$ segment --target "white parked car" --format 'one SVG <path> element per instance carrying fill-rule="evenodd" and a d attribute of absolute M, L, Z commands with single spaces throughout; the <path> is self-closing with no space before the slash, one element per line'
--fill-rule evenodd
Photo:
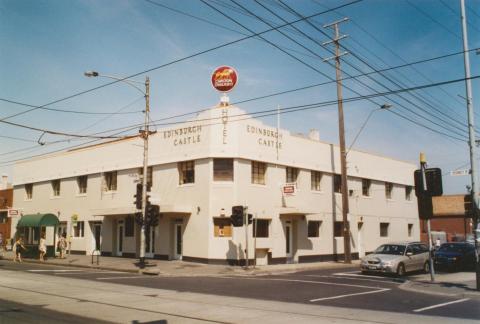
<path fill-rule="evenodd" d="M 429 272 L 429 250 L 426 244 L 419 242 L 400 242 L 398 243 L 394 243 L 384 244 L 377 248 L 373 253 L 366 256 L 361 259 L 361 269 L 362 273 L 376 272 L 396 274 L 402 276 L 408 272 L 422 270 L 425 272 Z"/>

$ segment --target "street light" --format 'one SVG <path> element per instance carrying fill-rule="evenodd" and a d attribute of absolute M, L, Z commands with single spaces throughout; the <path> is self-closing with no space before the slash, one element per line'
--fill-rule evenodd
<path fill-rule="evenodd" d="M 142 217 L 143 221 L 141 226 L 140 239 L 140 266 L 144 268 L 145 260 L 145 216 L 147 201 L 147 181 L 146 181 L 148 169 L 148 139 L 150 134 L 148 120 L 149 122 L 149 114 L 150 84 L 149 77 L 147 76 L 144 83 L 139 81 L 108 75 L 101 74 L 95 71 L 88 71 L 83 74 L 87 77 L 103 77 L 113 79 L 127 84 L 133 87 L 139 91 L 144 95 L 146 107 L 145 108 L 145 113 L 144 130 L 140 132 L 144 141 L 143 160 L 143 174 L 141 179 L 142 181 Z M 145 84 L 145 91 L 136 85 L 134 84 Z"/>
<path fill-rule="evenodd" d="M 391 108 L 392 106 L 391 104 L 385 103 L 386 104 L 382 104 L 380 107 L 370 111 L 370 112 L 360 129 L 356 135 L 354 139 L 350 145 L 348 149 L 346 154 L 348 155 L 349 152 L 357 140 L 359 136 L 365 127 L 369 120 L 375 112 L 382 110 L 387 110 Z"/>

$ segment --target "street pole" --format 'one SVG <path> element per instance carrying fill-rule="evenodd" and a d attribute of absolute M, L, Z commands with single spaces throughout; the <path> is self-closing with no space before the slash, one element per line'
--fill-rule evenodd
<path fill-rule="evenodd" d="M 429 266 L 431 281 L 434 282 L 435 278 L 434 265 L 432 257 L 432 246 L 431 231 L 431 227 L 430 218 L 428 218 L 427 221 L 427 232 L 428 238 L 429 260 Z M 420 162 L 422 177 L 423 186 L 423 190 L 426 194 L 428 192 L 427 188 L 427 184 L 425 172 L 426 166 L 426 159 L 424 153 L 420 153 Z"/>
<path fill-rule="evenodd" d="M 245 245 L 246 265 L 246 269 L 250 268 L 249 267 L 248 244 L 248 214 L 247 209 L 248 211 L 248 207 L 245 207 L 244 210 L 244 216 L 245 234 Z"/>
<path fill-rule="evenodd" d="M 331 27 L 333 26 L 335 34 L 333 40 L 323 44 L 334 43 L 335 45 L 335 56 L 326 60 L 335 58 L 336 78 L 337 90 L 338 112 L 339 127 L 340 149 L 341 174 L 342 208 L 343 231 L 344 245 L 344 263 L 351 263 L 350 228 L 348 217 L 349 209 L 347 176 L 346 153 L 345 141 L 344 118 L 343 108 L 342 85 L 341 78 L 340 57 L 348 53 L 345 52 L 340 53 L 339 41 L 347 36 L 340 36 L 339 31 L 338 24 L 346 21 L 349 19 L 345 18 L 324 26 L 324 28 Z"/>
<path fill-rule="evenodd" d="M 464 55 L 465 80 L 466 86 L 466 96 L 468 120 L 469 143 L 471 171 L 471 191 L 473 207 L 473 211 L 474 229 L 473 228 L 476 260 L 476 289 L 480 291 L 480 267 L 477 238 L 478 214 L 479 203 L 478 196 L 477 179 L 476 156 L 475 134 L 474 125 L 473 100 L 470 76 L 470 68 L 467 29 L 465 6 L 464 0 L 460 0 L 461 10 L 461 17 Z"/>
<path fill-rule="evenodd" d="M 149 106 L 150 84 L 149 78 L 147 75 L 145 82 L 145 113 L 144 130 L 142 133 L 144 143 L 143 158 L 142 192 L 142 222 L 140 234 L 140 265 L 144 267 L 145 261 L 145 223 L 146 217 L 147 195 L 147 190 L 148 156 L 148 149 L 149 127 Z"/>

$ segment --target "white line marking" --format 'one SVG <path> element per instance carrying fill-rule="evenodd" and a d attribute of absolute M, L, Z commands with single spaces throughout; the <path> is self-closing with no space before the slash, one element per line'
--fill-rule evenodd
<path fill-rule="evenodd" d="M 369 294 L 378 293 L 390 290 L 391 289 L 386 288 L 385 289 L 381 289 L 372 291 L 357 293 L 348 294 L 335 296 L 329 297 L 319 298 L 310 300 L 310 302 L 315 302 L 325 300 L 337 299 L 347 297 L 361 295 Z"/>
<path fill-rule="evenodd" d="M 87 270 L 83 270 L 67 269 L 50 269 L 46 270 L 42 269 L 43 270 L 36 269 L 32 269 L 34 270 L 28 270 L 26 271 L 33 272 L 84 272 Z"/>
<path fill-rule="evenodd" d="M 56 273 L 56 275 L 70 275 L 72 274 L 79 275 L 98 274 L 121 274 L 126 272 L 114 271 L 87 271 L 89 272 L 75 273 L 69 273 L 65 272 L 61 273 Z"/>
<path fill-rule="evenodd" d="M 276 281 L 296 282 L 305 283 L 321 284 L 328 285 L 339 286 L 343 286 L 359 288 L 374 289 L 376 290 L 380 288 L 380 287 L 367 286 L 361 285 L 348 284 L 338 283 L 327 282 L 317 281 L 303 280 L 291 279 L 269 278 L 257 278 L 237 277 L 218 277 L 216 278 L 237 279 L 255 280 Z"/>
<path fill-rule="evenodd" d="M 122 277 L 108 277 L 94 278 L 97 280 L 107 280 L 124 279 L 130 279 L 135 278 L 137 279 L 142 278 L 140 279 L 149 278 L 153 278 L 150 276 L 126 276 Z"/>
<path fill-rule="evenodd" d="M 415 312 L 420 312 L 431 309 L 441 307 L 452 304 L 464 302 L 470 300 L 469 298 L 466 298 L 462 299 L 449 302 L 439 304 L 414 310 L 412 311 Z"/>
<path fill-rule="evenodd" d="M 341 279 L 356 280 L 363 281 L 380 282 L 390 284 L 394 284 L 399 285 L 403 283 L 404 282 L 397 282 L 386 280 L 365 279 L 363 278 L 351 278 L 348 276 L 337 277 L 337 276 L 318 275 L 306 275 L 304 276 L 313 277 L 334 278 Z"/>

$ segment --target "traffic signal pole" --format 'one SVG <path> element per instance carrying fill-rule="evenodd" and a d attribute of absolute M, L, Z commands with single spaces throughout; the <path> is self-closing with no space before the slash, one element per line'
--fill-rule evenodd
<path fill-rule="evenodd" d="M 145 112 L 144 130 L 142 133 L 144 143 L 143 158 L 143 164 L 142 187 L 142 220 L 140 235 L 140 250 L 139 257 L 140 265 L 142 268 L 145 264 L 145 248 L 146 244 L 145 233 L 146 208 L 147 204 L 147 183 L 148 161 L 148 149 L 149 127 L 149 110 L 150 83 L 148 75 L 145 81 L 145 105 L 146 103 Z"/>
<path fill-rule="evenodd" d="M 249 262 L 248 243 L 248 211 L 247 213 L 248 207 L 245 206 L 243 210 L 244 221 L 245 231 L 245 248 L 246 264 L 246 269 L 250 268 L 249 267 Z"/>
<path fill-rule="evenodd" d="M 467 28 L 465 6 L 464 0 L 460 0 L 463 43 L 464 57 L 465 78 L 466 88 L 466 98 L 468 118 L 469 147 L 470 151 L 471 179 L 471 191 L 473 207 L 473 216 L 474 230 L 473 228 L 476 261 L 476 289 L 480 291 L 480 263 L 478 249 L 477 234 L 476 230 L 478 226 L 479 214 L 478 210 L 479 204 L 477 182 L 476 151 L 473 104 L 472 91 L 470 76 L 470 65 L 469 58 Z"/>
<path fill-rule="evenodd" d="M 435 277 L 434 266 L 432 256 L 432 246 L 431 231 L 430 216 L 427 220 L 427 232 L 428 238 L 429 260 L 429 266 L 431 281 L 433 282 L 435 281 Z M 424 154 L 420 152 L 420 163 L 422 176 L 423 184 L 423 189 L 424 193 L 428 193 L 427 182 L 425 173 L 426 163 L 426 159 Z"/>

